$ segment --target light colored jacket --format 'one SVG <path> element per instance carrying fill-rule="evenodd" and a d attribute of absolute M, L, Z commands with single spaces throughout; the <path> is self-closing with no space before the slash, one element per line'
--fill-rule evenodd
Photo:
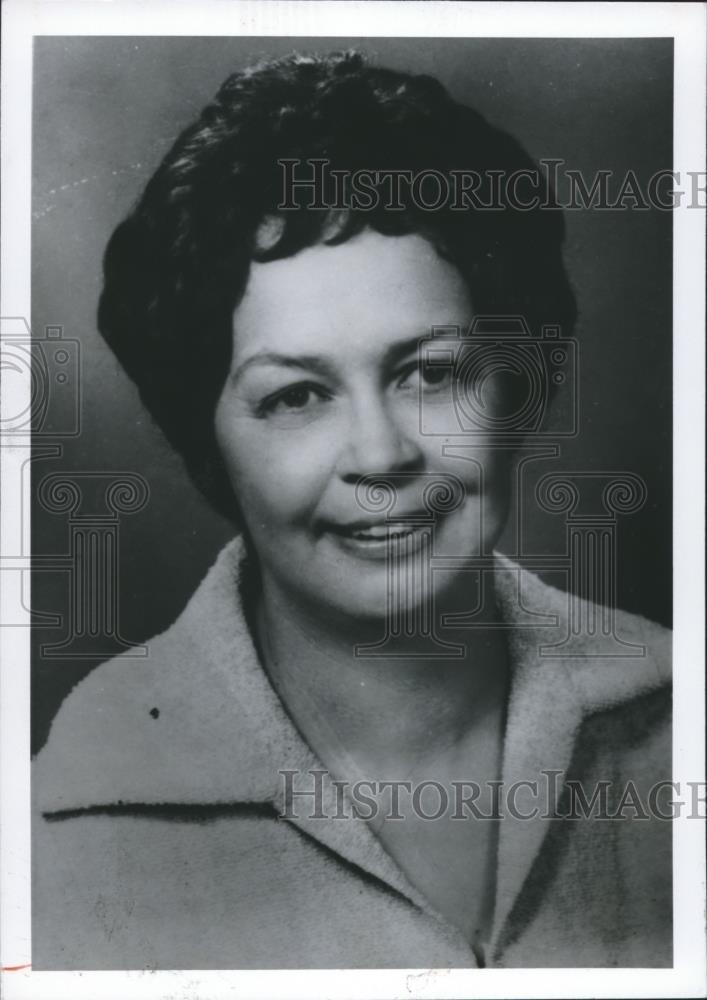
<path fill-rule="evenodd" d="M 295 818 L 278 818 L 284 810 L 282 769 L 306 773 L 323 767 L 290 720 L 260 664 L 244 617 L 240 594 L 244 547 L 235 539 L 223 551 L 175 624 L 149 643 L 148 659 L 121 656 L 94 669 L 65 699 L 33 770 L 33 962 L 35 969 L 474 967 L 478 962 L 466 939 L 410 883 L 363 819 L 336 820 L 330 779 L 323 780 L 326 819 L 313 818 L 310 808 L 294 809 Z M 511 680 L 503 758 L 505 788 L 520 780 L 548 787 L 547 771 L 560 772 L 557 812 L 567 813 L 565 776 L 580 781 L 588 799 L 599 781 L 611 781 L 614 806 L 629 781 L 645 807 L 651 785 L 671 778 L 669 678 L 670 632 L 637 616 L 617 613 L 617 632 L 627 641 L 645 645 L 645 656 L 598 657 L 595 641 L 585 640 L 584 658 L 540 655 L 539 646 L 559 642 L 567 632 L 568 596 L 499 556 L 494 579 L 503 621 L 514 622 L 520 607 L 543 615 L 544 626 L 509 629 Z M 544 805 L 533 819 L 501 819 L 493 931 L 483 959 L 489 967 L 662 966 L 672 962 L 671 823 L 624 809 L 624 819 L 547 819 Z M 531 785 L 518 788 L 517 810 L 528 814 L 538 802 Z"/>

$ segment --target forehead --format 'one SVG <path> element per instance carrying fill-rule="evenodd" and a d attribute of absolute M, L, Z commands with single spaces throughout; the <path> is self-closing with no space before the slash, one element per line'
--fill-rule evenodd
<path fill-rule="evenodd" d="M 433 325 L 463 324 L 470 318 L 471 304 L 466 286 L 456 267 L 441 258 L 430 243 L 418 235 L 387 237 L 368 229 L 339 246 L 316 245 L 286 259 L 253 264 L 245 294 L 234 314 L 234 355 L 241 360 L 260 350 L 336 354 L 355 347 L 384 347 L 404 336 L 427 335 Z"/>

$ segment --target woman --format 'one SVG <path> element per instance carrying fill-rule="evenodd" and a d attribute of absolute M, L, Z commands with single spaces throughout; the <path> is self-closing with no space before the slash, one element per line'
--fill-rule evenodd
<path fill-rule="evenodd" d="M 511 458 L 521 436 L 509 417 L 519 408 L 517 378 L 493 356 L 502 333 L 477 337 L 479 317 L 520 317 L 536 338 L 547 323 L 571 333 L 576 311 L 561 259 L 562 219 L 546 189 L 528 211 L 493 179 L 534 170 L 517 142 L 450 97 L 436 80 L 368 67 L 359 54 L 294 56 L 234 75 L 178 140 L 107 247 L 99 326 L 199 488 L 238 530 L 173 627 L 150 643 L 147 663 L 119 657 L 95 670 L 65 701 L 36 765 L 35 968 L 219 968 L 658 965 L 670 964 L 670 833 L 665 821 L 629 822 L 617 814 L 628 779 L 640 794 L 669 773 L 668 633 L 640 618 L 620 614 L 620 634 L 647 647 L 638 661 L 602 657 L 587 637 L 584 657 L 571 660 L 541 655 L 567 631 L 567 597 L 493 552 L 507 515 Z M 587 799 L 606 782 L 615 822 L 566 816 L 573 780 Z M 395 180 L 433 170 L 443 177 L 472 177 L 472 196 L 437 199 L 434 189 Z M 521 603 L 544 616 L 544 628 L 514 628 Z M 460 403 L 472 402 L 480 419 L 473 427 L 460 425 Z"/>

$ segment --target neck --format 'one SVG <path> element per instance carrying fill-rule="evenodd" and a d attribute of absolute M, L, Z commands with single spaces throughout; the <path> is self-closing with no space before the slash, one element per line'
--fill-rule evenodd
<path fill-rule="evenodd" d="M 257 612 L 256 629 L 266 670 L 298 727 L 323 762 L 369 776 L 375 773 L 409 773 L 411 762 L 436 757 L 478 733 L 480 741 L 498 719 L 506 694 L 507 666 L 502 631 L 480 623 L 472 629 L 443 630 L 444 642 L 459 644 L 464 654 L 458 658 L 443 658 L 419 638 L 413 637 L 385 651 L 391 655 L 369 656 L 354 653 L 356 645 L 376 643 L 384 635 L 384 622 L 333 620 L 287 599 L 271 581 L 263 580 L 261 602 Z M 437 606 L 437 614 L 464 611 L 474 606 L 468 574 L 462 574 L 459 583 L 446 589 Z"/>

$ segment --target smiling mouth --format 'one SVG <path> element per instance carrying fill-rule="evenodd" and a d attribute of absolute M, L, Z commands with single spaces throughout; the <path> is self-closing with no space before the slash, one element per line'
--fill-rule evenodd
<path fill-rule="evenodd" d="M 429 538 L 430 528 L 441 520 L 439 516 L 432 521 L 426 511 L 407 515 L 411 521 L 398 520 L 373 522 L 354 522 L 346 525 L 334 523 L 327 525 L 327 531 L 348 549 L 360 552 L 368 552 L 372 555 L 385 556 L 392 544 L 405 543 L 405 549 L 409 549 L 411 544 L 415 547 L 422 545 L 425 538 Z"/>
<path fill-rule="evenodd" d="M 334 529 L 335 533 L 347 538 L 362 542 L 380 542 L 411 535 L 421 527 L 420 525 L 407 525 L 396 523 L 385 523 L 376 525 L 364 527 L 347 526 Z"/>

